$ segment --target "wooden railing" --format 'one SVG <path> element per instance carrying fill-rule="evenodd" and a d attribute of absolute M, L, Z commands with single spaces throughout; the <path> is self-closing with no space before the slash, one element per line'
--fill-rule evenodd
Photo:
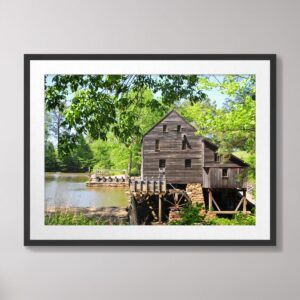
<path fill-rule="evenodd" d="M 166 178 L 162 178 L 155 179 L 151 178 L 149 181 L 146 177 L 144 180 L 140 179 L 138 180 L 134 179 L 130 179 L 129 183 L 130 187 L 130 192 L 135 193 L 150 194 L 148 193 L 159 194 L 165 194 L 167 190 Z"/>
<path fill-rule="evenodd" d="M 127 175 L 121 175 L 115 176 L 113 175 L 109 176 L 105 176 L 98 174 L 91 174 L 87 183 L 87 186 L 93 187 L 102 186 L 106 186 L 104 185 L 111 186 L 125 186 L 129 184 L 129 179 Z"/>

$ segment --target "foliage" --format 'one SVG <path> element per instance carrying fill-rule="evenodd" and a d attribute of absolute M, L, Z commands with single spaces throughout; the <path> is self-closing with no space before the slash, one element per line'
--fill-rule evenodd
<path fill-rule="evenodd" d="M 45 225 L 109 225 L 109 221 L 102 220 L 96 217 L 87 218 L 82 214 L 77 214 L 79 215 L 67 213 L 55 213 L 57 214 L 45 215 Z"/>
<path fill-rule="evenodd" d="M 202 205 L 195 204 L 191 204 L 184 207 L 180 210 L 180 220 L 174 221 L 170 221 L 169 224 L 172 225 L 196 225 L 203 224 L 204 222 L 204 218 L 200 213 L 201 208 L 202 210 Z"/>
<path fill-rule="evenodd" d="M 245 162 L 249 165 L 248 172 L 247 171 L 248 176 L 247 178 L 249 183 L 256 185 L 255 184 L 255 174 L 256 158 L 255 153 L 251 153 L 244 151 L 235 151 L 237 152 L 233 152 L 233 154 Z"/>
<path fill-rule="evenodd" d="M 238 213 L 240 214 L 236 214 L 233 218 L 224 218 L 218 217 L 214 218 L 208 222 L 207 223 L 206 225 L 255 225 L 256 223 L 256 219 L 254 215 L 245 215 L 242 213 Z"/>
<path fill-rule="evenodd" d="M 62 113 L 64 118 L 63 125 L 67 127 L 69 131 L 73 130 L 77 134 L 88 134 L 94 139 L 100 139 L 105 140 L 109 131 L 112 131 L 124 144 L 128 145 L 132 144 L 132 136 L 139 136 L 141 133 L 141 127 L 135 121 L 138 113 L 141 109 L 146 108 L 153 110 L 157 110 L 161 107 L 173 105 L 177 101 L 184 99 L 188 99 L 193 103 L 207 97 L 198 87 L 198 77 L 195 75 L 56 75 L 51 77 L 45 77 L 46 89 L 45 93 L 46 109 L 49 111 L 57 110 Z M 144 92 L 150 90 L 153 96 L 145 101 Z M 51 80 L 51 84 L 46 83 Z"/>
<path fill-rule="evenodd" d="M 244 152 L 247 156 L 246 162 L 250 165 L 250 178 L 255 182 L 255 119 L 256 115 L 255 104 L 255 77 L 251 75 L 249 76 L 240 76 L 226 75 L 221 79 L 215 76 L 205 76 L 199 78 L 199 88 L 203 90 L 217 90 L 221 93 L 229 96 L 222 107 L 217 107 L 215 103 L 209 100 L 196 103 L 191 103 L 185 100 L 180 108 L 181 114 L 196 127 L 198 134 L 209 138 L 219 146 L 218 152 L 220 156 L 226 159 L 230 153 L 238 151 L 239 153 Z"/>
<path fill-rule="evenodd" d="M 47 141 L 45 143 L 45 170 L 47 171 L 54 172 L 58 170 L 58 166 L 57 155 L 54 146 L 51 142 Z"/>
<path fill-rule="evenodd" d="M 89 146 L 83 137 L 80 137 L 76 143 L 76 147 L 71 150 L 70 153 L 64 153 L 66 152 L 59 153 L 58 157 L 59 159 L 59 167 L 60 171 L 67 172 L 82 172 L 87 171 L 91 168 L 92 164 L 93 154 Z M 46 171 L 48 171 L 47 168 Z"/>
<path fill-rule="evenodd" d="M 245 215 L 242 213 L 235 214 L 233 217 L 223 218 L 217 216 L 213 218 L 205 218 L 205 216 L 200 213 L 202 206 L 200 205 L 189 205 L 182 208 L 180 212 L 181 220 L 171 221 L 170 220 L 169 225 L 256 225 L 256 220 L 255 215 L 251 214 L 252 215 Z"/>
<path fill-rule="evenodd" d="M 124 145 L 118 141 L 112 133 L 109 132 L 107 140 L 96 140 L 91 142 L 90 146 L 93 153 L 93 158 L 95 163 L 93 168 L 94 172 L 97 169 L 108 169 L 123 170 L 127 170 L 128 164 L 129 153 L 129 149 Z"/>

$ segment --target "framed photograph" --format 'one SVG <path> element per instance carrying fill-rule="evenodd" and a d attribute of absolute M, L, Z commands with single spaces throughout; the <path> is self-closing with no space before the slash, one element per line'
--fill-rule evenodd
<path fill-rule="evenodd" d="M 25 189 L 24 214 L 24 245 L 174 245 L 178 246 L 199 245 L 276 245 L 276 58 L 275 54 L 189 55 L 83 55 L 25 54 L 24 59 L 24 118 L 25 162 L 24 185 Z"/>

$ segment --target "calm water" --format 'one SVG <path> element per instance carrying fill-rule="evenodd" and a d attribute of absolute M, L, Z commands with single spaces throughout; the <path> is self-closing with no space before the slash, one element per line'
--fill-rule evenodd
<path fill-rule="evenodd" d="M 103 187 L 96 188 L 86 187 L 85 183 L 88 181 L 88 177 L 84 174 L 72 173 L 46 173 L 45 178 L 45 207 L 51 207 L 105 207 L 109 206 L 126 207 L 128 203 L 128 199 L 123 188 Z"/>

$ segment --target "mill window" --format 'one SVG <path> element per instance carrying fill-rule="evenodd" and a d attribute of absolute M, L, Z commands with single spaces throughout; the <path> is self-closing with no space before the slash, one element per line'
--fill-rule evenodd
<path fill-rule="evenodd" d="M 185 135 L 183 136 L 182 145 L 182 150 L 186 150 L 187 148 L 191 149 L 191 146 L 188 141 Z"/>
<path fill-rule="evenodd" d="M 163 125 L 163 132 L 167 132 L 167 125 Z"/>
<path fill-rule="evenodd" d="M 215 152 L 214 155 L 214 161 L 219 162 L 220 160 L 220 158 L 217 152 Z"/>
<path fill-rule="evenodd" d="M 160 159 L 159 162 L 159 168 L 165 168 L 166 164 L 166 160 L 164 159 Z"/>
<path fill-rule="evenodd" d="M 228 177 L 228 169 L 227 168 L 223 168 L 222 171 L 222 177 Z"/>
<path fill-rule="evenodd" d="M 185 162 L 185 168 L 191 168 L 191 159 L 186 159 Z"/>
<path fill-rule="evenodd" d="M 156 140 L 155 141 L 155 151 L 159 151 L 160 149 L 160 144 L 158 139 Z"/>
<path fill-rule="evenodd" d="M 181 125 L 177 125 L 177 132 L 181 132 Z"/>

